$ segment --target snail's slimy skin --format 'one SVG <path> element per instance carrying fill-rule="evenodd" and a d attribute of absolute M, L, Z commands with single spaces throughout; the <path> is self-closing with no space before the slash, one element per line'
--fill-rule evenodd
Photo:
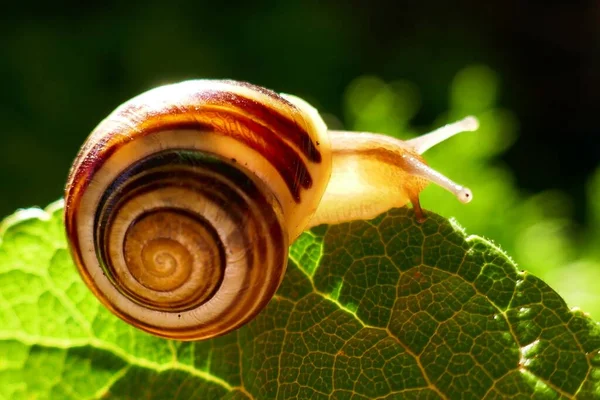
<path fill-rule="evenodd" d="M 378 134 L 328 131 L 317 111 L 303 100 L 242 82 L 198 80 L 155 88 L 124 103 L 98 125 L 83 145 L 70 172 L 65 193 L 65 223 L 73 258 L 85 283 L 107 308 L 125 321 L 152 334 L 180 340 L 200 340 L 222 335 L 245 324 L 264 308 L 277 289 L 286 269 L 288 246 L 308 227 L 374 217 L 388 209 L 412 203 L 419 219 L 424 218 L 417 196 L 430 181 L 440 184 L 467 202 L 472 193 L 427 166 L 420 155 L 427 148 L 462 130 L 474 130 L 473 120 L 467 119 L 407 143 Z"/>

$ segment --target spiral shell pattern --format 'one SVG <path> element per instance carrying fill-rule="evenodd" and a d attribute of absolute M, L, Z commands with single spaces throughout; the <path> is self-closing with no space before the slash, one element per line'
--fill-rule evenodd
<path fill-rule="evenodd" d="M 272 92 L 241 83 L 204 81 L 191 82 L 154 89 L 124 104 L 96 128 L 82 148 L 71 171 L 66 191 L 65 223 L 74 260 L 84 281 L 104 305 L 125 321 L 155 335 L 182 340 L 200 340 L 224 334 L 251 320 L 269 301 L 277 289 L 285 272 L 288 244 L 309 214 L 297 217 L 298 210 L 318 204 L 326 183 L 313 182 L 319 168 L 330 168 L 318 146 L 328 146 L 319 125 L 302 110 Z"/>

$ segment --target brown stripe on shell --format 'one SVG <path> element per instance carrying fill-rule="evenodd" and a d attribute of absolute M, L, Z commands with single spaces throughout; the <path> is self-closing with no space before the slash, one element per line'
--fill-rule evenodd
<path fill-rule="evenodd" d="M 301 149 L 307 158 L 312 161 L 319 163 L 323 160 L 319 151 L 311 139 L 310 135 L 294 120 L 288 118 L 277 111 L 255 100 L 230 92 L 204 91 L 202 93 L 205 101 L 211 102 L 217 100 L 222 103 L 227 104 L 228 101 L 244 110 L 250 114 L 257 117 L 265 123 L 273 128 Z M 295 111 L 298 115 L 302 115 L 297 106 L 275 92 L 269 89 L 246 82 L 227 80 L 221 82 L 236 86 L 243 87 L 260 93 L 278 102 Z"/>
<path fill-rule="evenodd" d="M 238 108 L 238 110 L 244 112 L 253 119 L 258 122 L 272 128 L 274 132 L 293 143 L 309 160 L 317 163 L 321 163 L 322 157 L 307 131 L 298 125 L 296 121 L 292 120 L 270 107 L 253 99 L 248 98 L 235 93 L 219 91 L 204 91 L 197 94 L 208 104 L 221 107 L 228 107 L 232 105 Z M 299 111 L 293 104 L 277 95 L 279 101 L 291 108 L 300 115 Z"/>

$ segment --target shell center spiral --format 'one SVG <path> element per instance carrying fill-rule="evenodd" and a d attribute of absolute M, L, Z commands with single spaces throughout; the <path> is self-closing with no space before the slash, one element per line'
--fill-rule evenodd
<path fill-rule="evenodd" d="M 156 209 L 146 213 L 135 220 L 127 229 L 123 246 L 123 253 L 125 264 L 120 280 L 128 291 L 133 292 L 144 302 L 158 308 L 178 308 L 201 304 L 211 297 L 222 281 L 224 261 L 219 238 L 201 217 L 172 209 Z"/>
<path fill-rule="evenodd" d="M 186 247 L 174 240 L 167 238 L 157 238 L 149 241 L 141 248 L 141 270 L 130 269 L 135 278 L 146 286 L 151 287 L 156 290 L 171 290 L 177 288 L 188 278 L 191 271 L 193 260 L 191 255 Z"/>

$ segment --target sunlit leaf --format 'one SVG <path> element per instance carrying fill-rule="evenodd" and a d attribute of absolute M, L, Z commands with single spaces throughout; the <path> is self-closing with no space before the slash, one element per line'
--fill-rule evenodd
<path fill-rule="evenodd" d="M 397 209 L 372 220 L 319 228 L 304 234 L 291 249 L 288 270 L 279 292 L 260 315 L 248 325 L 221 338 L 192 344 L 158 339 L 123 323 L 101 306 L 82 283 L 72 263 L 66 247 L 60 205 L 53 205 L 47 210 L 25 210 L 8 219 L 1 225 L 0 264 L 0 399 L 197 399 L 220 398 L 252 399 L 503 398 L 521 395 L 541 398 L 600 397 L 600 326 L 578 311 L 569 310 L 562 299 L 542 281 L 517 269 L 501 250 L 480 237 L 466 236 L 460 227 L 430 212 L 425 224 L 416 224 L 409 209 Z"/>

